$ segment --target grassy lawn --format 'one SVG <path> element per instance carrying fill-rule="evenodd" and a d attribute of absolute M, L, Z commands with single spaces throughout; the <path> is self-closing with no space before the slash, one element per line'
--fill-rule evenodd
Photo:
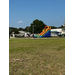
<path fill-rule="evenodd" d="M 59 38 L 53 39 L 55 38 L 47 39 L 23 39 L 25 38 L 21 39 L 21 38 L 19 39 L 9 39 L 9 74 L 12 75 L 65 75 L 65 38 Z"/>

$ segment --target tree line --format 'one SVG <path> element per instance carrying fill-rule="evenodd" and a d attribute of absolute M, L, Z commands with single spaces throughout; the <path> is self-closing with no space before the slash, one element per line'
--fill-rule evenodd
<path fill-rule="evenodd" d="M 31 25 L 24 28 L 21 28 L 9 27 L 9 33 L 10 35 L 13 31 L 16 35 L 17 33 L 18 35 L 19 31 L 26 31 L 32 33 L 40 33 L 43 29 L 46 25 L 47 26 L 43 21 L 37 19 L 35 20 L 30 24 Z M 52 30 L 53 29 L 61 28 L 65 29 L 65 26 L 61 25 L 60 27 L 52 26 L 50 25 Z M 49 25 L 48 24 L 48 26 L 49 26 Z"/>

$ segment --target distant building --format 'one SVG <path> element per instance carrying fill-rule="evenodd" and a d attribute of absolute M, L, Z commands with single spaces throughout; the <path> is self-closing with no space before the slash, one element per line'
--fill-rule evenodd
<path fill-rule="evenodd" d="M 28 37 L 26 36 L 30 35 L 30 33 L 25 31 L 19 31 L 19 34 L 14 34 L 12 31 L 11 37 Z"/>
<path fill-rule="evenodd" d="M 26 36 L 30 35 L 30 32 L 23 31 L 19 31 L 19 35 L 18 33 L 19 36 L 28 37 Z M 16 35 L 16 34 L 15 33 L 15 35 Z"/>
<path fill-rule="evenodd" d="M 65 31 L 63 29 L 59 28 L 57 29 L 51 29 L 51 36 L 60 36 L 64 35 L 65 37 Z"/>

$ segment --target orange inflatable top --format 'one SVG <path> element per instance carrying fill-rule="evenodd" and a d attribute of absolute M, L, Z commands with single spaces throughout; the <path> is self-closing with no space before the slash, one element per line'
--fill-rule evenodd
<path fill-rule="evenodd" d="M 45 29 L 48 29 L 46 28 L 51 29 L 51 26 L 45 26 Z"/>

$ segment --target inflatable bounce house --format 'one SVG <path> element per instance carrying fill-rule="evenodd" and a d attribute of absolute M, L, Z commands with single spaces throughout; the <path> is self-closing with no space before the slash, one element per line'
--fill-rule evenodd
<path fill-rule="evenodd" d="M 34 38 L 40 37 L 38 38 L 47 37 L 51 37 L 51 26 L 45 26 L 45 27 L 39 35 L 35 35 L 34 33 Z"/>
<path fill-rule="evenodd" d="M 51 37 L 51 26 L 45 26 L 45 27 L 39 35 L 39 38 L 46 37 Z"/>

